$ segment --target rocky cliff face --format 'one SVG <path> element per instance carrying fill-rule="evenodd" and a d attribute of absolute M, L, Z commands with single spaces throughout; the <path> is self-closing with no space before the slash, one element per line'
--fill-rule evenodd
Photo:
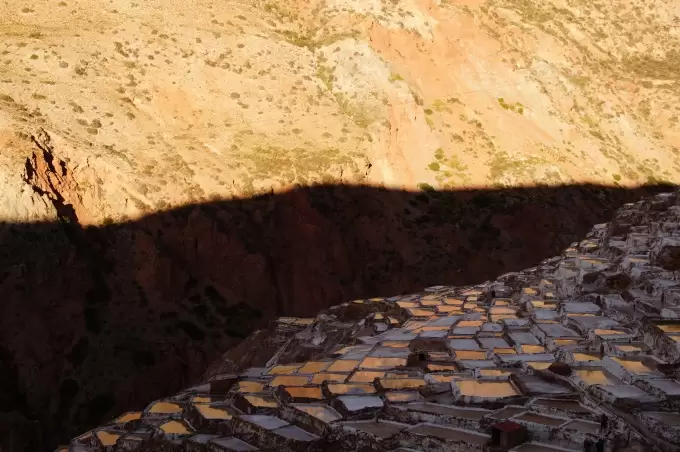
<path fill-rule="evenodd" d="M 34 149 L 23 173 L 28 187 L 47 205 L 52 205 L 62 221 L 3 225 L 0 246 L 0 289 L 4 295 L 0 311 L 0 338 L 9 367 L 5 371 L 16 384 L 20 397 L 9 406 L 40 422 L 48 444 L 84 429 L 113 414 L 134 407 L 193 382 L 210 362 L 275 314 L 309 315 L 345 299 L 406 292 L 437 283 L 481 281 L 504 271 L 525 267 L 562 249 L 594 223 L 607 219 L 610 208 L 656 189 L 623 190 L 593 186 L 457 192 L 408 192 L 367 187 L 321 186 L 247 199 L 199 204 L 149 215 L 136 221 L 89 227 L 78 222 L 87 216 L 78 186 L 69 178 L 73 172 L 44 137 L 34 137 Z"/>
<path fill-rule="evenodd" d="M 26 159 L 23 180 L 30 188 L 48 204 L 52 206 L 58 218 L 74 223 L 79 223 L 86 220 L 86 214 L 82 196 L 84 192 L 70 172 L 66 162 L 55 157 L 50 136 L 42 129 L 30 138 L 37 149 Z"/>

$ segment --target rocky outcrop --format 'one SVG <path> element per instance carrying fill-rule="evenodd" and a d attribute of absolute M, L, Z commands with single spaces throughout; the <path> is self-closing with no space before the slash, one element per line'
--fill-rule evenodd
<path fill-rule="evenodd" d="M 27 419 L 23 414 L 16 412 L 4 412 L 0 411 L 0 450 L 11 452 L 24 452 L 44 450 L 44 444 L 42 443 L 43 433 L 39 422 Z"/>
<path fill-rule="evenodd" d="M 35 420 L 35 414 L 27 407 L 21 382 L 17 380 L 18 374 L 12 355 L 0 344 L 0 393 L 0 450 L 5 451 L 20 452 L 38 450 L 42 449 L 43 432 L 40 424 Z"/>
<path fill-rule="evenodd" d="M 40 129 L 30 138 L 37 148 L 31 156 L 26 158 L 23 180 L 36 193 L 45 198 L 53 205 L 58 217 L 63 220 L 77 224 L 80 218 L 87 216 L 86 209 L 83 204 L 81 195 L 83 191 L 69 170 L 67 163 L 55 156 L 50 136 L 44 129 Z"/>

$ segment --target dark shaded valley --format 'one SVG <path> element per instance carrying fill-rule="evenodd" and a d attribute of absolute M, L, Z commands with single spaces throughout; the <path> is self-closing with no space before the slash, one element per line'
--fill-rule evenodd
<path fill-rule="evenodd" d="M 195 382 L 215 359 L 275 315 L 307 316 L 349 299 L 406 293 L 437 284 L 474 284 L 506 272 L 532 266 L 580 239 L 594 224 L 607 221 L 615 209 L 642 196 L 671 189 L 667 186 L 648 186 L 638 189 L 579 186 L 413 193 L 368 187 L 322 186 L 296 189 L 288 193 L 196 205 L 149 215 L 137 221 L 84 228 L 67 218 L 56 224 L 0 224 L 0 386 L 0 414 L 13 431 L 26 431 L 33 442 L 13 450 L 43 450 L 129 409 L 143 407 L 147 402 Z"/>

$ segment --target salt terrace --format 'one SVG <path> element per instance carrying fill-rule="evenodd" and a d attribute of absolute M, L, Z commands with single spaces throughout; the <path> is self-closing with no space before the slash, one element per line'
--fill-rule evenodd
<path fill-rule="evenodd" d="M 471 287 L 432 286 L 417 294 L 352 301 L 330 309 L 312 319 L 282 318 L 270 323 L 268 342 L 278 344 L 262 367 L 243 369 L 218 365 L 203 383 L 149 404 L 143 411 L 123 414 L 106 425 L 86 433 L 59 450 L 82 451 L 98 450 L 293 451 L 340 450 L 367 451 L 491 451 L 542 452 L 583 450 L 584 440 L 605 438 L 607 450 L 627 451 L 680 450 L 680 196 L 674 192 L 623 206 L 611 223 L 596 225 L 583 241 L 574 243 L 560 256 L 542 261 L 538 266 Z"/>

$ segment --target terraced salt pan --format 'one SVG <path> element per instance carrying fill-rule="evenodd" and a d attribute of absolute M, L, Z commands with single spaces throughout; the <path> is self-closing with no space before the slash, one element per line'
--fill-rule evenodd
<path fill-rule="evenodd" d="M 236 431 L 256 431 L 270 436 L 260 441 L 269 444 L 285 444 L 282 449 L 296 450 L 319 438 L 314 435 L 346 434 L 347 446 L 357 440 L 379 441 L 396 434 L 399 444 L 422 450 L 481 449 L 488 436 L 468 436 L 500 420 L 510 419 L 526 426 L 534 442 L 517 447 L 514 451 L 566 451 L 555 445 L 579 443 L 586 434 L 597 435 L 600 412 L 612 412 L 611 406 L 624 410 L 636 405 L 632 413 L 648 426 L 657 437 L 675 443 L 679 433 L 676 414 L 657 410 L 676 410 L 680 401 L 680 382 L 667 375 L 670 350 L 655 348 L 637 330 L 634 342 L 602 344 L 578 327 L 579 337 L 542 337 L 544 345 L 514 343 L 511 349 L 496 341 L 518 331 L 512 327 L 505 331 L 484 331 L 490 314 L 466 314 L 454 321 L 444 318 L 428 320 L 402 319 L 404 327 L 399 330 L 418 334 L 444 332 L 451 327 L 480 329 L 474 335 L 449 340 L 474 341 L 484 347 L 468 350 L 452 349 L 442 346 L 450 342 L 415 339 L 411 342 L 387 340 L 379 334 L 371 344 L 354 345 L 329 343 L 326 355 L 316 354 L 313 361 L 294 365 L 270 363 L 273 375 L 263 376 L 267 369 L 256 369 L 251 378 L 256 381 L 237 383 L 234 387 L 234 410 L 219 411 L 230 402 L 215 394 L 214 389 L 223 387 L 228 373 L 218 372 L 209 384 L 184 390 L 179 397 L 162 399 L 149 405 L 169 413 L 129 413 L 113 421 L 116 427 L 95 430 L 75 440 L 79 444 L 89 443 L 94 439 L 107 444 L 120 441 L 110 436 L 125 419 L 136 420 L 161 428 L 164 441 L 172 442 L 194 430 L 211 427 L 212 423 L 194 422 L 195 408 L 203 418 L 222 419 L 229 413 Z M 540 372 L 532 372 L 530 367 L 549 366 L 557 361 L 571 368 L 570 380 L 580 386 L 580 390 Z M 560 322 L 529 321 L 536 329 L 602 320 L 593 314 L 562 314 Z M 324 402 L 279 406 L 273 396 L 285 392 L 303 397 L 307 391 L 323 398 Z M 523 396 L 509 399 L 515 404 L 530 399 L 526 406 L 512 405 L 495 412 L 461 406 L 467 402 L 472 405 L 502 400 L 515 395 Z M 352 383 L 338 384 L 273 387 L 277 381 L 292 382 L 318 378 L 325 380 L 330 375 Z M 359 318 L 346 329 L 363 333 L 366 322 L 386 320 L 392 307 L 381 306 L 384 312 Z M 534 277 L 538 269 L 531 270 L 528 277 L 543 295 L 555 285 L 545 260 L 540 271 L 545 272 L 539 285 Z M 248 412 L 261 407 L 269 409 L 266 403 L 273 403 L 281 419 L 267 416 L 239 416 L 237 409 Z M 193 444 L 211 444 L 212 432 L 208 429 L 188 440 Z M 360 432 L 344 432 L 337 424 L 344 416 L 349 425 L 363 426 Z M 285 334 L 291 334 L 301 347 L 309 336 L 296 333 L 286 324 Z M 242 384 L 250 383 L 263 390 L 260 394 L 242 394 Z M 380 396 L 352 394 L 357 387 L 380 391 Z M 629 433 L 621 426 L 627 422 L 619 419 L 610 435 Z M 389 363 L 397 365 L 380 370 L 360 369 L 363 364 L 384 366 Z M 628 346 L 640 356 L 626 357 L 621 355 Z M 124 435 L 131 441 L 140 441 L 141 432 Z M 405 432 L 393 424 L 394 420 L 410 425 Z M 493 305 L 494 301 L 479 295 L 479 304 Z M 337 363 L 344 372 L 330 373 L 328 369 Z M 476 309 L 479 305 L 463 300 L 468 309 Z M 426 298 L 429 304 L 438 301 L 435 293 Z M 437 404 L 425 401 L 425 394 L 432 395 Z M 464 290 L 450 289 L 447 293 L 458 295 Z M 331 316 L 324 315 L 318 319 L 320 325 Z M 409 356 L 409 366 L 398 365 Z M 356 422 L 356 418 L 368 419 L 372 421 Z M 416 360 L 409 350 L 418 351 Z M 310 428 L 312 435 L 301 428 Z"/>
<path fill-rule="evenodd" d="M 567 449 L 546 444 L 533 442 L 531 443 L 526 443 L 511 450 L 511 452 L 578 452 L 571 449 Z"/>
<path fill-rule="evenodd" d="M 326 405 L 320 404 L 293 404 L 292 406 L 296 409 L 301 411 L 322 421 L 328 423 L 336 421 L 342 419 L 342 416 L 333 409 Z"/>
<path fill-rule="evenodd" d="M 277 429 L 272 432 L 283 437 L 297 441 L 304 442 L 311 442 L 317 440 L 318 436 L 310 433 L 294 425 L 288 425 Z"/>
<path fill-rule="evenodd" d="M 519 392 L 509 382 L 495 381 L 463 380 L 455 380 L 451 383 L 461 396 L 470 397 L 478 397 L 487 399 L 491 398 L 494 399 L 515 396 L 519 395 Z"/>
<path fill-rule="evenodd" d="M 228 450 L 242 452 L 247 452 L 260 450 L 258 448 L 251 445 L 237 438 L 233 437 L 228 437 L 226 438 L 217 438 L 208 442 L 215 445 L 225 450 Z"/>
<path fill-rule="evenodd" d="M 341 396 L 337 398 L 344 406 L 344 407 L 350 411 L 360 411 L 364 409 L 373 408 L 382 408 L 383 404 L 382 400 L 378 397 L 372 396 Z"/>
<path fill-rule="evenodd" d="M 391 421 L 370 421 L 346 422 L 341 425 L 344 427 L 353 429 L 367 433 L 378 438 L 389 438 L 410 427 L 410 425 Z"/>
<path fill-rule="evenodd" d="M 607 385 L 618 384 L 623 383 L 613 375 L 602 369 L 577 369 L 572 372 L 578 379 L 584 382 L 586 386 L 595 385 Z"/>
<path fill-rule="evenodd" d="M 246 415 L 239 417 L 244 421 L 256 425 L 261 428 L 268 430 L 274 430 L 284 426 L 289 425 L 289 423 L 281 419 L 274 416 L 260 415 Z"/>
<path fill-rule="evenodd" d="M 490 436 L 483 434 L 461 429 L 445 427 L 434 424 L 426 423 L 421 423 L 407 430 L 409 434 L 426 436 L 438 438 L 447 441 L 459 441 L 482 446 L 488 443 Z"/>

